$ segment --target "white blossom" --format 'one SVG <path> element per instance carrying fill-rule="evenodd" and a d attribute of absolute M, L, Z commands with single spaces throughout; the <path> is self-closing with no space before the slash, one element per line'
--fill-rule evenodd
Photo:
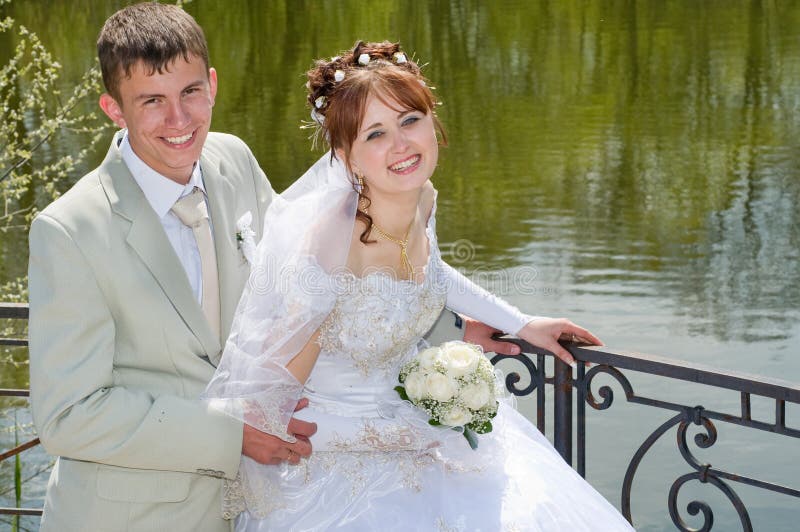
<path fill-rule="evenodd" d="M 450 377 L 455 378 L 463 376 L 473 372 L 476 368 L 482 355 L 477 349 L 470 344 L 462 342 L 447 342 L 442 347 L 442 352 L 440 359 L 447 373 Z"/>
<path fill-rule="evenodd" d="M 425 396 L 426 383 L 423 374 L 419 370 L 408 374 L 404 383 L 406 393 L 408 397 L 412 402 L 417 401 Z"/>
<path fill-rule="evenodd" d="M 417 358 L 421 367 L 427 369 L 432 369 L 439 358 L 442 350 L 438 347 L 430 347 L 420 352 L 417 356 Z"/>
<path fill-rule="evenodd" d="M 436 372 L 432 372 L 427 375 L 425 379 L 425 384 L 428 395 L 433 399 L 437 401 L 444 402 L 450 400 L 455 394 L 457 390 L 457 385 L 454 380 L 443 374 Z"/>
<path fill-rule="evenodd" d="M 440 422 L 444 425 L 455 427 L 456 426 L 464 426 L 472 421 L 473 416 L 467 409 L 455 406 L 442 416 Z"/>
<path fill-rule="evenodd" d="M 495 400 L 488 385 L 484 382 L 477 382 L 464 386 L 459 392 L 459 398 L 468 409 L 475 410 L 479 410 Z"/>

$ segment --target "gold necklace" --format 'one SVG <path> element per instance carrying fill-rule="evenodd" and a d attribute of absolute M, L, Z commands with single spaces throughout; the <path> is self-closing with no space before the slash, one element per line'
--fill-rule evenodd
<path fill-rule="evenodd" d="M 407 248 L 410 231 L 413 225 L 413 218 L 410 224 L 403 239 L 398 238 L 388 234 L 373 221 L 372 226 L 377 232 L 383 238 L 400 246 L 400 252 L 401 266 L 408 274 L 410 279 L 414 280 L 415 270 L 409 258 Z"/>

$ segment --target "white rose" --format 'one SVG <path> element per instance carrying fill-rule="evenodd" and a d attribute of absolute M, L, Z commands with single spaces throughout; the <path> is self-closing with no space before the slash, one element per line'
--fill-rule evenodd
<path fill-rule="evenodd" d="M 469 344 L 462 342 L 448 342 L 442 346 L 441 360 L 448 375 L 454 378 L 463 376 L 473 372 L 476 368 L 480 360 L 480 354 L 477 349 Z"/>
<path fill-rule="evenodd" d="M 441 424 L 449 426 L 463 426 L 472 421 L 472 414 L 467 410 L 458 406 L 453 406 L 447 413 L 443 415 L 439 421 Z"/>
<path fill-rule="evenodd" d="M 425 379 L 422 373 L 418 371 L 415 371 L 408 374 L 403 384 L 404 384 L 406 394 L 411 401 L 416 401 L 425 396 Z"/>
<path fill-rule="evenodd" d="M 437 372 L 433 372 L 428 374 L 425 380 L 425 386 L 430 397 L 437 401 L 444 402 L 450 400 L 454 395 L 456 391 L 456 385 L 455 381 L 447 376 Z"/>
<path fill-rule="evenodd" d="M 486 406 L 489 402 L 495 400 L 492 396 L 488 385 L 484 382 L 479 382 L 464 386 L 461 390 L 459 394 L 461 400 L 470 410 L 478 410 Z"/>
<path fill-rule="evenodd" d="M 421 367 L 427 369 L 432 369 L 435 363 L 439 358 L 441 354 L 441 349 L 437 347 L 430 347 L 420 352 L 417 357 Z"/>

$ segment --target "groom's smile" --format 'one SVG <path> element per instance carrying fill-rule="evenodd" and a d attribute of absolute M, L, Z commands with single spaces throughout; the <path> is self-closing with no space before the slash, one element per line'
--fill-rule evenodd
<path fill-rule="evenodd" d="M 216 73 L 213 68 L 206 71 L 204 61 L 191 55 L 188 62 L 180 56 L 161 71 L 152 71 L 141 61 L 133 65 L 129 76 L 121 75 L 119 87 L 119 102 L 107 93 L 101 96 L 100 105 L 109 117 L 120 127 L 127 128 L 129 141 L 136 155 L 152 168 L 169 179 L 184 184 L 188 181 L 194 165 L 198 160 L 209 130 L 217 84 Z"/>

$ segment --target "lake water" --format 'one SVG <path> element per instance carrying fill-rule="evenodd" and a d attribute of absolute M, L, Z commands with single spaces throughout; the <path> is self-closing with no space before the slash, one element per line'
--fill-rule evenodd
<path fill-rule="evenodd" d="M 415 1 L 265 2 L 195 0 L 186 7 L 206 30 L 220 85 L 213 129 L 235 133 L 247 141 L 277 190 L 282 190 L 317 158 L 300 123 L 309 117 L 304 105 L 303 75 L 316 57 L 332 55 L 359 40 L 398 40 L 421 61 L 443 104 L 438 112 L 450 136 L 433 181 L 439 190 L 438 226 L 443 250 L 452 263 L 532 314 L 567 316 L 597 333 L 610 348 L 651 353 L 732 370 L 800 382 L 800 211 L 800 3 L 773 1 L 619 1 L 419 2 Z M 93 62 L 93 43 L 105 17 L 125 1 L 16 1 L 0 9 L 37 33 L 64 66 L 64 87 L 72 85 Z M 642 440 L 671 414 L 625 404 L 620 398 L 608 412 L 589 412 L 587 478 L 617 505 L 624 467 Z M 798 487 L 800 451 L 797 440 L 739 430 L 718 423 L 719 443 L 698 454 L 719 468 Z M 634 489 L 633 521 L 640 530 L 670 530 L 665 500 L 670 483 L 688 470 L 669 436 L 643 464 Z M 800 500 L 733 486 L 749 506 L 755 530 L 791 530 L 800 514 Z M 717 393 L 649 378 L 633 378 L 638 394 L 738 413 L 738 394 Z M 0 283 L 24 274 L 27 258 L 23 231 L 0 233 Z M 697 485 L 685 488 L 681 501 L 695 494 L 713 504 L 716 530 L 739 530 L 735 513 L 715 488 Z M 3 386 L 27 386 L 25 363 L 3 370 Z M 25 485 L 26 504 L 40 505 L 45 476 L 39 475 Z M 48 462 L 40 450 L 24 454 L 29 475 Z M 0 62 L 5 63 L 17 37 L 0 33 Z M 71 135 L 48 146 L 55 154 L 77 150 Z M 755 402 L 754 417 L 770 421 L 775 406 Z M 24 409 L 6 408 L 4 426 L 28 415 Z M 787 425 L 800 426 L 800 407 L 787 406 Z M 102 142 L 84 169 L 97 165 L 107 149 Z M 0 464 L 0 486 L 9 486 L 10 463 Z M 528 274 L 525 289 L 496 279 L 518 278 Z M 4 449 L 14 433 L 2 432 Z"/>

